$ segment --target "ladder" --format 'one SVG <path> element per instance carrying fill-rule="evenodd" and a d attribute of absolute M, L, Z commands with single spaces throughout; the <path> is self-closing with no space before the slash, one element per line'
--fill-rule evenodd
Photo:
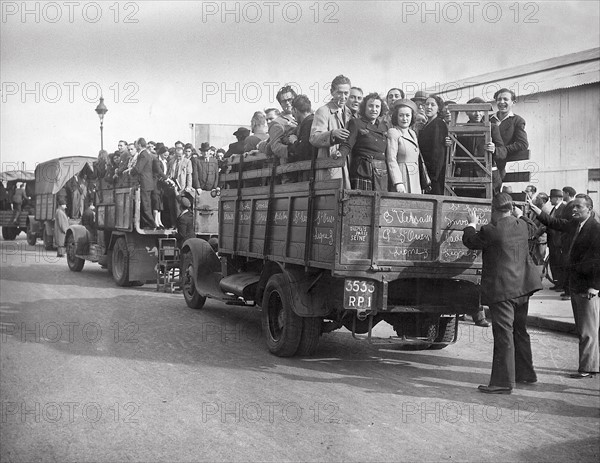
<path fill-rule="evenodd" d="M 446 164 L 445 195 L 450 196 L 461 196 L 485 198 L 491 199 L 493 194 L 492 177 L 492 153 L 481 148 L 491 141 L 491 124 L 489 116 L 493 106 L 489 103 L 476 103 L 474 104 L 452 104 L 447 106 L 451 115 L 451 119 L 448 129 L 448 135 L 451 140 L 451 145 L 446 147 Z M 459 113 L 467 111 L 484 111 L 483 120 L 479 123 L 458 122 Z"/>
<path fill-rule="evenodd" d="M 177 240 L 174 238 L 159 238 L 158 243 L 158 261 L 156 267 L 157 287 L 157 291 L 169 292 L 174 293 L 176 285 L 179 285 L 180 267 L 180 254 L 177 245 Z"/>

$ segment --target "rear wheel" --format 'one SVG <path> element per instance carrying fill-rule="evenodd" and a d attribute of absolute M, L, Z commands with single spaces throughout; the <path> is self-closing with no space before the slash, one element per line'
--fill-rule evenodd
<path fill-rule="evenodd" d="M 126 241 L 124 237 L 119 237 L 116 241 L 112 251 L 112 272 L 114 280 L 118 286 L 130 286 L 128 271 L 129 269 L 129 255 Z"/>
<path fill-rule="evenodd" d="M 53 236 L 48 234 L 46 227 L 47 226 L 44 226 L 43 233 L 43 238 L 44 246 L 46 250 L 52 250 L 53 248 Z"/>
<path fill-rule="evenodd" d="M 302 332 L 299 345 L 295 355 L 309 356 L 314 354 L 317 350 L 321 335 L 322 317 L 302 317 Z"/>
<path fill-rule="evenodd" d="M 262 303 L 262 323 L 266 338 L 266 342 L 270 352 L 281 357 L 286 357 L 293 356 L 298 349 L 301 339 L 303 327 L 303 319 L 293 312 L 292 308 L 291 289 L 289 283 L 283 274 L 275 274 L 269 279 L 264 292 Z M 314 338 L 314 331 L 312 331 L 310 337 Z"/>
<path fill-rule="evenodd" d="M 434 350 L 439 350 L 444 348 L 451 344 L 454 339 L 456 327 L 455 317 L 442 317 L 439 321 L 437 338 L 436 336 L 434 342 L 442 344 L 434 344 L 429 347 L 429 349 Z"/>
<path fill-rule="evenodd" d="M 186 252 L 183 257 L 183 262 L 181 272 L 181 279 L 183 295 L 187 305 L 193 309 L 202 309 L 206 301 L 206 297 L 199 294 L 196 289 L 194 279 L 194 269 L 193 254 L 190 252 Z"/>
<path fill-rule="evenodd" d="M 79 272 L 84 268 L 85 260 L 76 256 L 75 252 L 76 250 L 76 244 L 74 238 L 72 234 L 68 234 L 65 242 L 67 263 L 70 270 L 75 272 Z"/>
<path fill-rule="evenodd" d="M 12 227 L 2 227 L 2 236 L 4 240 L 11 241 L 15 239 L 19 232 L 20 231 L 16 228 Z"/>
<path fill-rule="evenodd" d="M 428 349 L 437 337 L 438 331 L 439 316 L 424 315 L 418 314 L 407 314 L 398 317 L 393 326 L 398 337 L 417 338 L 414 343 L 401 346 L 405 350 L 421 350 Z"/>
<path fill-rule="evenodd" d="M 36 233 L 28 232 L 27 235 L 27 243 L 31 246 L 35 246 L 37 242 L 37 235 Z"/>

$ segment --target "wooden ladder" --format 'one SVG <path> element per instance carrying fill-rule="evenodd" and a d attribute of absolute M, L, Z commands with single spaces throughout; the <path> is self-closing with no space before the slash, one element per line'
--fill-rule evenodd
<path fill-rule="evenodd" d="M 448 135 L 452 142 L 451 146 L 446 147 L 446 165 L 445 194 L 449 196 L 464 196 L 471 197 L 492 198 L 493 193 L 492 178 L 492 153 L 481 149 L 479 153 L 470 152 L 475 143 L 466 143 L 465 137 L 470 137 L 469 140 L 475 140 L 479 138 L 484 138 L 484 144 L 491 142 L 491 124 L 489 116 L 493 106 L 489 103 L 477 103 L 473 104 L 452 104 L 448 106 L 451 116 L 451 121 L 448 127 Z M 474 123 L 458 122 L 458 113 L 467 111 L 484 111 L 484 116 L 481 123 Z"/>

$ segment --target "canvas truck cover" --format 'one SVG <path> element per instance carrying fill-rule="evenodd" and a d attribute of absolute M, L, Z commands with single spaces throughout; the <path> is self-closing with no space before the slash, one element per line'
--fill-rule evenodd
<path fill-rule="evenodd" d="M 0 181 L 5 182 L 10 182 L 14 181 L 21 182 L 33 181 L 35 178 L 33 171 L 19 170 L 9 170 L 11 171 L 0 172 Z"/>
<path fill-rule="evenodd" d="M 97 158 L 84 156 L 73 156 L 54 159 L 40 164 L 35 168 L 35 191 L 36 195 L 43 194 L 55 194 L 67 183 L 70 178 L 79 173 L 86 167 L 93 171 L 93 163 Z"/>

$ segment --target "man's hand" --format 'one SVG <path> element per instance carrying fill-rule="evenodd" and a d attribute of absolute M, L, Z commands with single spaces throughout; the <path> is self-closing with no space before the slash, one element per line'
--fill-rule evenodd
<path fill-rule="evenodd" d="M 293 144 L 297 142 L 298 138 L 296 135 L 292 134 L 290 134 L 288 138 L 289 138 L 289 144 Z"/>
<path fill-rule="evenodd" d="M 494 153 L 495 149 L 495 144 L 492 142 L 490 142 L 485 145 L 485 150 L 489 152 Z"/>
<path fill-rule="evenodd" d="M 532 199 L 531 198 L 527 198 L 527 203 L 532 211 L 537 215 L 541 214 L 541 209 L 534 204 Z"/>
<path fill-rule="evenodd" d="M 404 193 L 406 192 L 406 189 L 404 183 L 399 183 L 395 185 L 396 189 L 397 192 Z"/>
<path fill-rule="evenodd" d="M 449 147 L 452 146 L 452 141 L 450 137 L 445 137 L 445 146 Z"/>
<path fill-rule="evenodd" d="M 342 141 L 347 139 L 349 135 L 349 131 L 343 128 L 338 128 L 340 129 L 334 129 L 332 132 L 332 137 L 336 140 L 342 140 Z"/>
<path fill-rule="evenodd" d="M 477 214 L 472 210 L 468 212 L 468 217 L 469 225 L 477 225 L 478 223 L 479 218 Z"/>
<path fill-rule="evenodd" d="M 514 205 L 512 213 L 516 218 L 521 218 L 519 217 L 523 216 L 523 211 L 519 207 L 515 206 Z"/>
<path fill-rule="evenodd" d="M 594 297 L 598 296 L 599 290 L 594 288 L 588 288 L 587 292 L 582 294 L 582 296 L 589 300 L 590 300 Z"/>

